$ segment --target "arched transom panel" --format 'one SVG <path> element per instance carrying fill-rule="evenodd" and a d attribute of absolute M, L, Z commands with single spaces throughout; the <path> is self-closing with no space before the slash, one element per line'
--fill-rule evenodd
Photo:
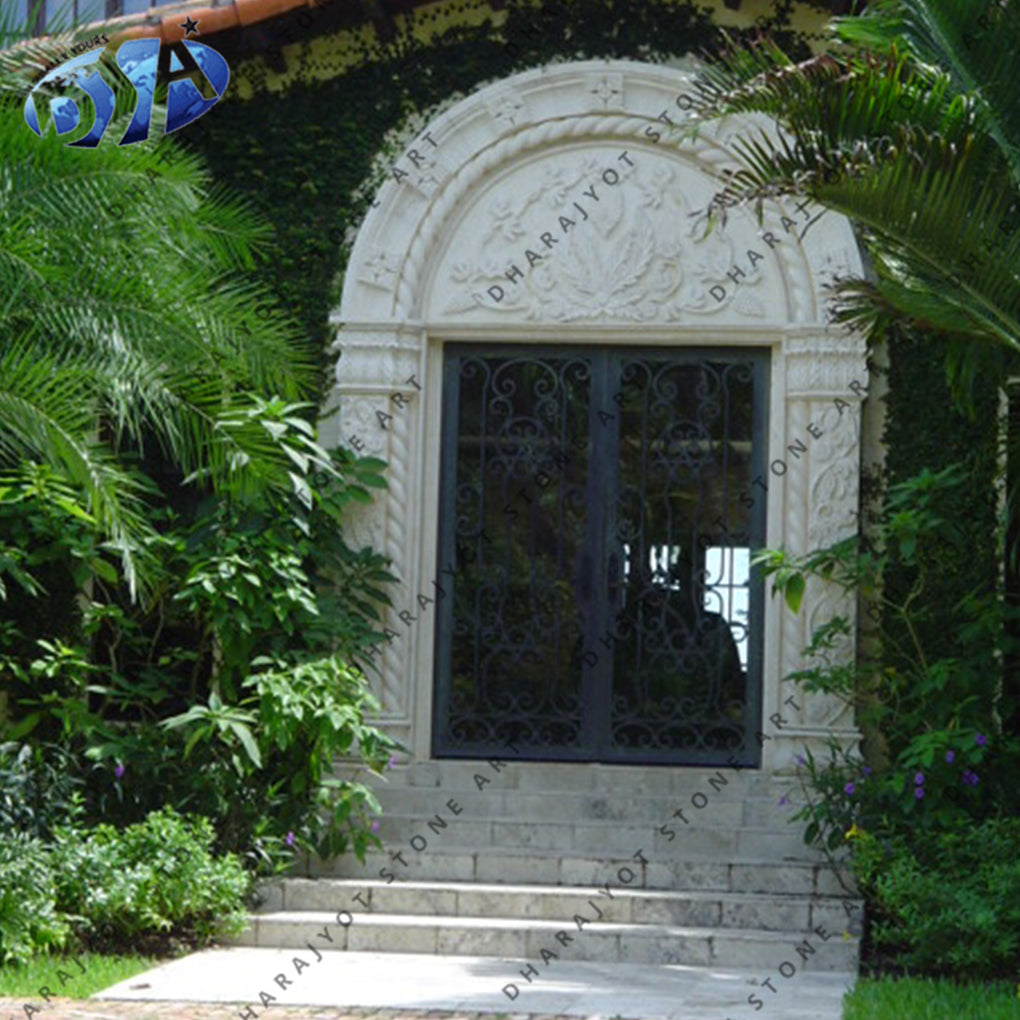
<path fill-rule="evenodd" d="M 710 326 L 819 322 L 823 317 L 824 285 L 833 273 L 859 272 L 860 263 L 850 227 L 842 217 L 791 201 L 769 206 L 760 225 L 751 209 L 733 210 L 725 227 L 706 232 L 703 212 L 720 184 L 719 170 L 736 165 L 729 146 L 736 134 L 761 131 L 761 118 L 734 118 L 705 130 L 694 140 L 681 141 L 679 127 L 693 74 L 666 67 L 629 62 L 583 62 L 532 71 L 482 89 L 441 116 L 416 140 L 359 232 L 346 280 L 340 317 L 346 322 L 423 321 L 441 328 L 447 324 L 496 325 L 523 319 L 529 322 Z"/>

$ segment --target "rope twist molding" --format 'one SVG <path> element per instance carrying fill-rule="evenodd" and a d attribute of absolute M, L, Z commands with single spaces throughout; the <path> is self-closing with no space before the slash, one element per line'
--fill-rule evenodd
<path fill-rule="evenodd" d="M 664 133 L 671 129 L 658 118 L 658 112 L 691 86 L 692 73 L 629 61 L 589 61 L 535 69 L 483 88 L 446 111 L 430 128 L 445 166 L 451 166 L 429 194 L 390 182 L 362 226 L 347 271 L 340 321 L 404 321 L 424 318 L 430 289 L 435 283 L 437 255 L 449 241 L 451 225 L 475 207 L 474 196 L 482 191 L 494 174 L 527 164 L 534 155 L 574 149 L 584 139 L 600 146 L 617 142 L 637 153 L 643 151 L 674 159 L 685 175 L 705 175 L 722 181 L 721 170 L 740 165 L 731 144 L 742 128 L 759 132 L 769 123 L 760 116 L 737 116 L 702 130 L 695 139 L 651 141 L 644 132 L 651 124 Z M 785 244 L 768 251 L 770 262 L 779 269 L 787 302 L 786 311 L 791 322 L 811 321 L 824 303 L 819 266 L 812 272 L 812 259 L 801 244 Z M 612 101 L 624 103 L 624 96 L 638 96 L 649 113 L 593 111 L 593 88 L 614 71 L 622 86 Z M 853 236 L 844 218 L 827 213 L 827 221 L 811 229 L 844 247 Z M 515 111 L 531 120 L 514 124 L 492 113 L 508 95 L 515 97 Z M 380 287 L 385 289 L 387 300 L 380 304 Z"/>

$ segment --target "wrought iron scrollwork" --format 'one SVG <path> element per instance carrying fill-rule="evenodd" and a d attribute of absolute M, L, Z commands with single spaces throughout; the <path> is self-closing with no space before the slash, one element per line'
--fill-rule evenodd
<path fill-rule="evenodd" d="M 442 526 L 441 555 L 458 563 L 452 601 L 440 615 L 436 715 L 436 753 L 470 755 L 494 751 L 511 738 L 528 756 L 577 760 L 722 762 L 735 750 L 746 752 L 759 713 L 758 634 L 748 625 L 759 591 L 743 564 L 752 542 L 763 538 L 763 519 L 741 504 L 762 437 L 755 404 L 763 399 L 762 356 L 747 352 L 639 355 L 625 351 L 463 347 L 450 347 L 445 401 L 456 412 L 443 449 L 444 510 L 452 519 Z M 735 547 L 713 547 L 720 520 Z M 599 405 L 613 395 L 610 414 Z"/>

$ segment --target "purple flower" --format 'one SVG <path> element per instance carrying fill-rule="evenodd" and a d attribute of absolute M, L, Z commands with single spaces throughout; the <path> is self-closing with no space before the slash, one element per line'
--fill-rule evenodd
<path fill-rule="evenodd" d="M 848 796 L 852 796 L 855 791 L 855 787 L 852 782 L 848 782 L 844 787 L 844 791 Z"/>
<path fill-rule="evenodd" d="M 975 786 L 979 784 L 979 778 L 977 774 L 970 770 L 964 770 L 962 777 L 963 782 L 968 785 Z"/>
<path fill-rule="evenodd" d="M 924 774 L 922 772 L 918 772 L 914 777 L 914 781 L 916 786 L 922 786 L 925 780 Z"/>
<path fill-rule="evenodd" d="M 980 746 L 984 746 L 988 744 L 987 737 L 980 733 L 975 735 L 975 742 Z"/>
<path fill-rule="evenodd" d="M 126 770 L 124 766 L 118 763 L 114 770 L 114 775 L 118 780 L 122 778 Z"/>
<path fill-rule="evenodd" d="M 379 821 L 373 821 L 371 824 L 371 832 L 378 832 L 380 827 Z"/>
<path fill-rule="evenodd" d="M 395 766 L 397 760 L 395 756 L 391 756 L 388 761 L 387 767 L 391 769 Z"/>
<path fill-rule="evenodd" d="M 915 798 L 920 799 L 924 797 L 925 793 L 923 786 L 917 786 L 915 790 Z"/>
<path fill-rule="evenodd" d="M 795 759 L 798 766 L 799 767 L 806 765 L 806 760 L 802 754 L 798 754 Z"/>
<path fill-rule="evenodd" d="M 781 806 L 788 804 L 788 798 L 784 795 L 778 800 L 778 805 Z"/>
<path fill-rule="evenodd" d="M 871 775 L 873 770 L 870 766 L 865 765 L 862 770 L 863 774 L 866 776 Z"/>
<path fill-rule="evenodd" d="M 285 842 L 287 846 L 293 846 L 295 842 L 295 835 L 292 830 L 288 832 L 285 838 Z"/>
<path fill-rule="evenodd" d="M 946 763 L 952 763 L 955 758 L 955 752 L 951 750 L 946 752 L 945 759 Z"/>

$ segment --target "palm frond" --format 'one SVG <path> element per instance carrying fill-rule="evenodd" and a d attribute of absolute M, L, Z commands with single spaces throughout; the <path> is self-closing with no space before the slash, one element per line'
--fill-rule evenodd
<path fill-rule="evenodd" d="M 1014 0 L 878 0 L 862 17 L 840 20 L 839 29 L 842 38 L 878 51 L 904 47 L 918 63 L 940 68 L 950 77 L 956 94 L 969 94 L 980 98 L 985 125 L 1006 159 L 1014 186 L 1020 187 L 1020 96 L 1015 83 L 1015 58 L 1020 46 L 1020 13 Z"/>
<path fill-rule="evenodd" d="M 147 487 L 139 477 L 124 470 L 101 442 L 84 439 L 95 427 L 97 373 L 95 367 L 81 361 L 55 357 L 36 341 L 6 340 L 0 350 L 0 461 L 11 467 L 26 459 L 51 465 L 82 492 L 89 509 L 120 558 L 123 572 L 132 594 L 137 590 L 140 579 L 138 564 L 145 542 L 153 533 L 142 512 L 142 499 Z"/>
<path fill-rule="evenodd" d="M 740 161 L 715 199 L 723 220 L 729 204 L 752 201 L 759 205 L 777 195 L 804 194 L 854 220 L 873 255 L 877 278 L 872 287 L 844 284 L 842 313 L 864 326 L 875 319 L 866 309 L 872 299 L 886 316 L 891 310 L 929 327 L 1015 347 L 1020 346 L 1020 279 L 1012 268 L 1020 247 L 1020 223 L 1011 151 L 994 130 L 984 94 L 962 91 L 959 78 L 923 60 L 937 51 L 933 24 L 942 25 L 947 15 L 926 21 L 921 0 L 877 3 L 874 16 L 852 20 L 858 38 L 876 42 L 876 50 L 829 54 L 796 65 L 770 43 L 735 52 L 708 72 L 718 91 L 698 104 L 696 128 L 734 112 L 769 115 L 757 133 L 748 133 L 731 144 Z M 954 17 L 969 4 L 953 0 Z M 903 43 L 903 34 L 913 32 L 912 48 Z"/>
<path fill-rule="evenodd" d="M 135 96 L 114 74 L 115 120 L 97 149 L 77 150 L 48 130 L 39 138 L 24 123 L 22 107 L 28 88 L 75 37 L 74 27 L 45 39 L 26 38 L 0 51 L 0 465 L 48 464 L 79 492 L 117 555 L 132 591 L 148 583 L 151 565 L 144 552 L 155 540 L 142 511 L 151 485 L 123 465 L 154 442 L 183 472 L 223 493 L 248 498 L 293 491 L 293 451 L 276 441 L 257 418 L 278 393 L 285 409 L 315 392 L 315 359 L 297 325 L 278 310 L 271 291 L 253 281 L 249 270 L 270 236 L 268 227 L 247 204 L 216 186 L 204 162 L 166 137 L 123 148 L 117 145 Z M 256 318 L 255 307 L 271 309 Z"/>

